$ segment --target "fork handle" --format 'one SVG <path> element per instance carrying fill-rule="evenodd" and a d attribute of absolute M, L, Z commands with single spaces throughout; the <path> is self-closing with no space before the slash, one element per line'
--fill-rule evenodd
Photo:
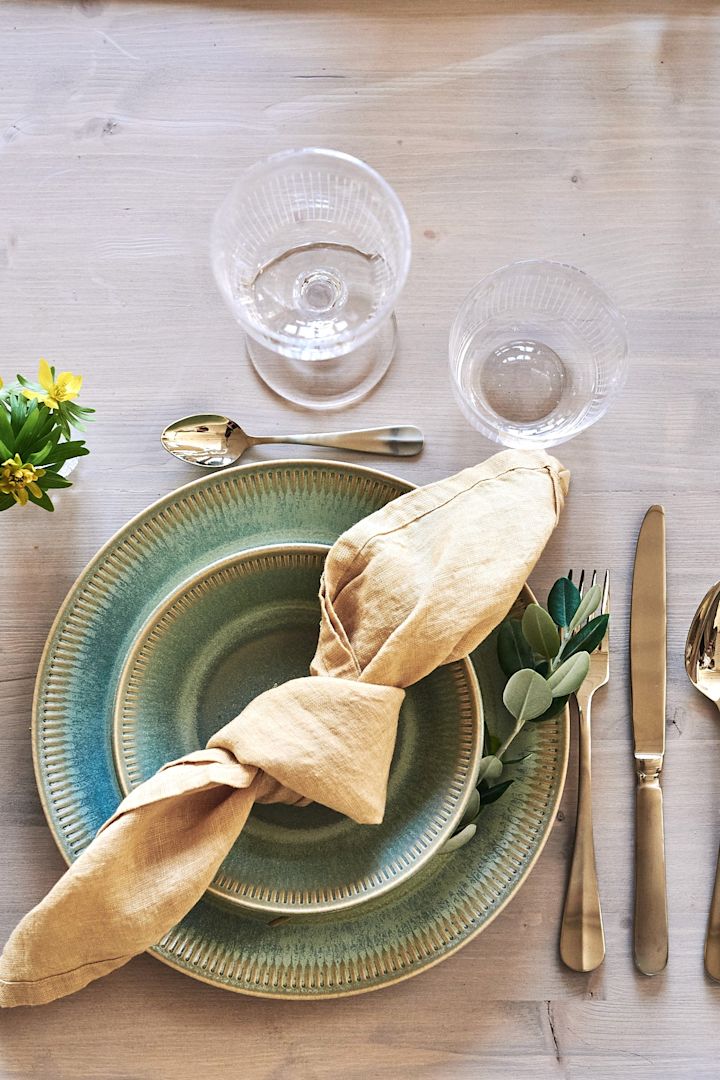
<path fill-rule="evenodd" d="M 591 772 L 591 698 L 583 695 L 585 701 L 576 698 L 579 720 L 579 774 L 577 815 L 574 848 L 561 925 L 560 950 L 562 960 L 570 969 L 581 972 L 592 971 L 602 963 L 605 955 L 605 942 L 597 878 L 592 821 Z"/>

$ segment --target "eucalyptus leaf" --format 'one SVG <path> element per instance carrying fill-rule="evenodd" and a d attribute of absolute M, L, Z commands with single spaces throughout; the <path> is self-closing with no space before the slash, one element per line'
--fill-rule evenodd
<path fill-rule="evenodd" d="M 548 709 L 552 702 L 552 694 L 545 679 L 532 669 L 524 669 L 511 676 L 506 685 L 503 695 L 503 702 L 510 713 L 521 723 L 536 718 Z"/>
<path fill-rule="evenodd" d="M 551 691 L 553 698 L 567 696 L 577 691 L 585 679 L 589 670 L 590 660 L 589 654 L 584 651 L 578 651 L 565 660 L 547 680 L 547 684 Z"/>
<path fill-rule="evenodd" d="M 497 648 L 498 660 L 504 674 L 508 678 L 521 669 L 533 666 L 533 655 L 529 644 L 523 632 L 521 621 L 517 619 L 506 619 L 500 627 L 497 639 Z"/>
<path fill-rule="evenodd" d="M 567 627 L 581 604 L 581 595 L 575 584 L 568 577 L 562 577 L 555 582 L 548 596 L 548 610 L 555 623 L 561 627 Z"/>
<path fill-rule="evenodd" d="M 479 791 L 475 788 L 473 788 L 460 821 L 460 827 L 463 827 L 472 822 L 477 816 L 480 810 L 481 803 Z"/>
<path fill-rule="evenodd" d="M 507 766 L 519 764 L 521 763 L 533 755 L 533 751 L 530 751 L 516 758 L 503 758 L 503 765 Z"/>
<path fill-rule="evenodd" d="M 522 630 L 525 637 L 535 652 L 548 659 L 555 658 L 560 648 L 560 639 L 558 630 L 550 615 L 540 605 L 533 603 L 526 608 L 522 619 Z"/>
<path fill-rule="evenodd" d="M 573 616 L 568 626 L 568 631 L 571 632 L 577 627 L 595 611 L 599 605 L 602 599 L 602 588 L 598 585 L 594 585 L 584 595 L 579 606 Z"/>
<path fill-rule="evenodd" d="M 449 838 L 440 850 L 441 854 L 449 854 L 464 846 L 475 836 L 477 826 L 471 823 Z"/>
<path fill-rule="evenodd" d="M 592 619 L 571 637 L 567 639 L 563 647 L 561 656 L 563 660 L 582 650 L 590 653 L 595 650 L 602 641 L 606 633 L 610 615 L 604 614 Z"/>
<path fill-rule="evenodd" d="M 514 778 L 511 778 L 485 791 L 480 792 L 482 806 L 488 805 L 496 801 L 514 782 Z"/>
<path fill-rule="evenodd" d="M 484 756 L 480 761 L 477 779 L 477 783 L 484 781 L 494 781 L 498 779 L 502 773 L 503 767 L 503 762 L 493 754 Z"/>
<path fill-rule="evenodd" d="M 533 723 L 541 723 L 553 718 L 561 713 L 567 704 L 570 695 L 554 699 L 550 707 L 542 714 L 531 721 Z"/>

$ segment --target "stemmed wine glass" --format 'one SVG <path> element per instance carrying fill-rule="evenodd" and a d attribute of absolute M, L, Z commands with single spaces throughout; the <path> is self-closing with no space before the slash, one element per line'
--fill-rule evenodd
<path fill-rule="evenodd" d="M 212 259 L 215 276 L 223 296 L 246 333 L 248 354 L 258 374 L 278 395 L 309 408 L 338 408 L 362 397 L 382 378 L 395 353 L 397 333 L 393 308 L 407 276 L 411 248 L 409 223 L 397 194 L 374 169 L 350 155 L 333 150 L 308 148 L 282 152 L 252 166 L 236 183 L 217 212 L 212 230 Z"/>

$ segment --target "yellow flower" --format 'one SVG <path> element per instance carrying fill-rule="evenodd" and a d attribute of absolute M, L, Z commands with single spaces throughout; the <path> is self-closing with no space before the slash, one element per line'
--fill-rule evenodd
<path fill-rule="evenodd" d="M 18 454 L 3 462 L 0 468 L 0 493 L 12 495 L 15 502 L 24 505 L 28 502 L 28 491 L 37 497 L 41 497 L 43 493 L 37 482 L 45 473 L 44 469 L 36 467 L 30 464 L 24 464 Z"/>
<path fill-rule="evenodd" d="M 68 372 L 63 372 L 58 375 L 54 382 L 51 368 L 45 359 L 41 359 L 39 365 L 38 381 L 43 389 L 44 393 L 35 390 L 23 389 L 23 395 L 29 399 L 38 399 L 50 410 L 57 409 L 61 402 L 73 400 L 79 394 L 82 384 L 82 377 Z"/>

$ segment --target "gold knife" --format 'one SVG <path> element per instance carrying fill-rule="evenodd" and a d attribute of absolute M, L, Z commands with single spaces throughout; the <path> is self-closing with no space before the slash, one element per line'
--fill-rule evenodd
<path fill-rule="evenodd" d="M 662 794 L 660 779 L 665 749 L 666 666 L 666 571 L 665 516 L 663 506 L 654 505 L 646 513 L 638 538 L 633 576 L 630 639 L 635 768 L 637 777 L 636 807 L 634 951 L 636 967 L 647 976 L 657 974 L 666 967 L 668 956 L 668 927 Z"/>

